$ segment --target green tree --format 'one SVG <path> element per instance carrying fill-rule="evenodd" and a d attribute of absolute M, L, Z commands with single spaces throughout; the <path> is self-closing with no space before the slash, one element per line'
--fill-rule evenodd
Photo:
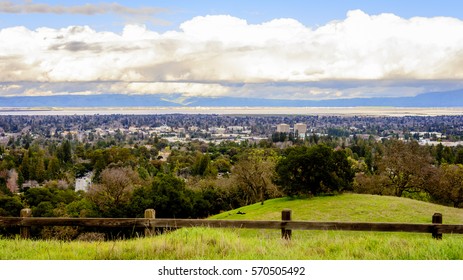
<path fill-rule="evenodd" d="M 60 178 L 60 164 L 58 158 L 54 156 L 53 156 L 49 159 L 47 167 L 48 178 L 51 179 L 56 179 Z"/>
<path fill-rule="evenodd" d="M 72 149 L 71 144 L 69 140 L 65 140 L 58 149 L 57 152 L 57 156 L 61 163 L 70 163 L 72 159 Z"/>
<path fill-rule="evenodd" d="M 24 208 L 24 206 L 19 197 L 15 195 L 16 196 L 11 196 L 5 195 L 0 192 L 0 217 L 10 216 L 11 217 L 18 217 L 20 213 L 20 210 Z"/>
<path fill-rule="evenodd" d="M 231 170 L 232 166 L 229 160 L 226 158 L 222 156 L 221 156 L 214 160 L 213 165 L 217 170 L 218 172 L 225 173 L 229 173 Z"/>
<path fill-rule="evenodd" d="M 77 194 L 73 190 L 67 189 L 59 189 L 56 187 L 45 187 L 41 188 L 32 188 L 27 190 L 24 194 L 25 203 L 32 209 L 33 216 L 37 217 L 50 216 L 61 216 L 60 211 L 56 211 L 63 206 L 61 205 L 66 205 L 78 199 Z"/>
<path fill-rule="evenodd" d="M 442 143 L 440 143 L 435 147 L 436 159 L 437 163 L 440 164 L 444 161 L 443 160 L 444 147 Z"/>
<path fill-rule="evenodd" d="M 277 163 L 276 170 L 277 176 L 276 183 L 281 187 L 282 191 L 288 195 L 306 194 L 313 195 L 317 195 L 321 193 L 329 193 L 342 191 L 351 188 L 354 176 L 354 173 L 348 161 L 347 156 L 343 150 L 339 150 L 335 151 L 326 145 L 321 144 L 309 147 L 303 146 L 287 148 L 287 156 L 282 159 Z"/>
<path fill-rule="evenodd" d="M 69 217 L 98 217 L 98 211 L 96 205 L 90 201 L 90 200 L 85 197 L 82 197 L 82 198 L 74 201 L 70 203 L 65 206 L 66 212 Z"/>
<path fill-rule="evenodd" d="M 200 154 L 200 152 L 197 156 L 195 161 L 191 169 L 191 171 L 192 175 L 205 176 L 217 174 L 217 172 L 215 168 L 211 165 L 211 160 L 209 155 L 207 154 Z"/>
<path fill-rule="evenodd" d="M 24 153 L 20 167 L 20 170 L 25 181 L 30 179 L 30 171 L 31 167 L 29 166 L 31 165 L 30 161 L 29 154 L 26 150 Z"/>
<path fill-rule="evenodd" d="M 456 155 L 455 162 L 455 164 L 463 164 L 463 148 L 458 148 Z"/>
<path fill-rule="evenodd" d="M 145 209 L 152 208 L 156 210 L 156 217 L 165 218 L 171 217 L 180 218 L 187 218 L 192 217 L 193 211 L 192 192 L 187 189 L 184 181 L 181 179 L 171 174 L 164 174 L 160 173 L 155 177 L 151 186 L 147 186 L 135 190 L 130 203 L 131 215 L 138 216 L 142 215 Z"/>
<path fill-rule="evenodd" d="M 43 157 L 38 155 L 39 156 L 34 157 L 32 161 L 33 167 L 33 179 L 37 180 L 40 184 L 41 183 L 46 179 L 47 179 L 46 175 L 44 159 Z"/>
<path fill-rule="evenodd" d="M 38 206 L 40 202 L 47 201 L 53 201 L 54 197 L 53 190 L 49 188 L 31 188 L 24 192 L 24 194 L 25 202 L 31 207 Z"/>

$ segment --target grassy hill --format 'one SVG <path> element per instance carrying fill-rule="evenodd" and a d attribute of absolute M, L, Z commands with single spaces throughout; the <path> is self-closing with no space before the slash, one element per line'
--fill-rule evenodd
<path fill-rule="evenodd" d="M 292 209 L 292 220 L 331 221 L 382 222 L 423 223 L 430 223 L 433 213 L 439 213 L 443 214 L 443 223 L 458 224 L 463 224 L 463 210 L 410 199 L 387 196 L 383 196 L 356 194 L 343 194 L 345 195 L 334 196 L 318 197 L 307 199 L 292 199 L 287 197 L 283 198 L 268 200 L 262 205 L 259 203 L 219 214 L 210 218 L 217 219 L 238 219 L 261 220 L 280 220 L 282 209 Z M 239 212 L 244 214 L 236 214 Z"/>
<path fill-rule="evenodd" d="M 0 259 L 220 259 L 388 259 L 463 259 L 463 235 L 444 234 L 443 240 L 439 241 L 431 238 L 430 234 L 369 232 L 323 231 L 293 231 L 292 241 L 281 240 L 279 230 L 220 229 L 202 228 L 184 228 L 168 234 L 153 237 L 130 240 L 93 243 L 87 242 L 75 242 L 16 240 L 0 239 Z M 222 213 L 210 218 L 212 219 L 280 220 L 281 210 L 288 208 L 293 210 L 293 220 L 334 221 L 391 222 L 430 223 L 433 213 L 438 212 L 443 213 L 444 223 L 463 224 L 463 209 L 456 209 L 403 198 L 352 194 L 346 194 L 338 196 L 320 197 L 309 199 L 297 199 L 283 198 L 266 201 L 264 205 L 256 204 Z"/>

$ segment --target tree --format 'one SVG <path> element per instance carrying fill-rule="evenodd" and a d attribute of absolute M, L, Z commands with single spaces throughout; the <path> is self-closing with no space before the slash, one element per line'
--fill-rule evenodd
<path fill-rule="evenodd" d="M 231 170 L 232 165 L 231 164 L 229 160 L 223 156 L 220 156 L 220 157 L 215 160 L 214 159 L 213 165 L 217 170 L 218 172 L 223 173 L 229 173 Z"/>
<path fill-rule="evenodd" d="M 72 153 L 71 144 L 69 140 L 65 140 L 62 144 L 58 149 L 57 154 L 58 159 L 63 163 L 70 163 L 72 159 Z"/>
<path fill-rule="evenodd" d="M 162 218 L 167 218 L 171 217 L 178 218 L 190 218 L 193 211 L 192 194 L 186 189 L 185 182 L 181 179 L 171 174 L 167 174 L 159 173 L 154 179 L 153 183 L 151 185 L 136 189 L 133 194 L 130 204 L 130 211 L 132 215 L 139 216 L 143 213 L 145 209 L 152 208 L 156 210 L 156 216 Z"/>
<path fill-rule="evenodd" d="M 30 179 L 30 161 L 29 154 L 26 150 L 24 153 L 20 167 L 20 170 L 25 181 Z"/>
<path fill-rule="evenodd" d="M 88 196 L 91 201 L 96 204 L 103 216 L 110 217 L 120 217 L 124 216 L 124 208 L 129 201 L 133 190 L 138 185 L 140 181 L 137 173 L 130 168 L 126 167 L 117 167 L 115 168 L 107 168 L 102 171 L 100 177 L 101 177 L 100 182 L 91 186 L 88 193 Z"/>
<path fill-rule="evenodd" d="M 399 197 L 403 195 L 404 192 L 419 192 L 427 189 L 428 180 L 426 178 L 432 176 L 433 169 L 431 168 L 432 158 L 427 150 L 419 145 L 416 141 L 406 143 L 398 140 L 391 140 L 385 144 L 384 154 L 379 163 L 379 172 L 388 178 L 388 187 L 393 188 L 395 195 Z"/>
<path fill-rule="evenodd" d="M 24 194 L 25 204 L 32 209 L 33 216 L 37 217 L 54 216 L 62 216 L 62 212 L 58 210 L 61 208 L 77 199 L 77 195 L 73 190 L 67 189 L 60 189 L 56 187 L 50 187 L 46 186 L 41 188 L 31 188 L 27 190 Z"/>
<path fill-rule="evenodd" d="M 352 188 L 354 173 L 348 161 L 346 153 L 342 150 L 334 150 L 323 144 L 319 144 L 311 147 L 301 146 L 287 149 L 287 156 L 280 160 L 276 167 L 276 172 L 278 176 L 276 182 L 282 189 L 285 194 L 292 195 L 303 194 L 316 195 L 323 193 L 329 193 L 341 191 Z"/>
<path fill-rule="evenodd" d="M 16 193 L 19 191 L 18 180 L 18 174 L 15 169 L 13 169 L 9 171 L 9 176 L 6 184 L 8 188 L 12 193 Z"/>
<path fill-rule="evenodd" d="M 273 154 L 269 155 L 265 155 L 265 150 L 256 149 L 251 152 L 239 160 L 232 169 L 232 177 L 240 187 L 245 197 L 246 204 L 254 203 L 260 200 L 263 205 L 265 199 L 278 196 L 279 194 L 277 187 L 274 185 L 273 180 L 275 174 L 276 156 Z"/>
<path fill-rule="evenodd" d="M 53 156 L 49 159 L 47 167 L 48 178 L 51 179 L 58 179 L 60 174 L 60 164 L 58 158 L 54 156 Z"/>
<path fill-rule="evenodd" d="M 200 152 L 197 156 L 195 161 L 192 167 L 191 166 L 191 171 L 192 175 L 205 176 L 214 174 L 218 173 L 215 170 L 215 173 L 211 165 L 211 160 L 209 155 L 207 154 L 200 154 Z"/>
<path fill-rule="evenodd" d="M 25 203 L 26 202 L 28 206 L 33 208 L 34 207 L 38 206 L 41 202 L 48 201 L 53 201 L 54 197 L 53 190 L 50 188 L 31 188 L 24 192 Z"/>
<path fill-rule="evenodd" d="M 32 159 L 32 164 L 33 168 L 31 170 L 31 179 L 34 179 L 41 183 L 46 179 L 46 176 L 45 165 L 43 157 L 40 155 L 38 155 L 33 158 Z"/>
<path fill-rule="evenodd" d="M 10 216 L 13 217 L 18 217 L 20 213 L 20 210 L 24 208 L 23 204 L 18 196 L 13 196 L 5 195 L 0 192 L 0 217 Z"/>
<path fill-rule="evenodd" d="M 358 173 L 355 177 L 353 189 L 355 193 L 369 194 L 380 195 L 394 195 L 393 190 L 387 187 L 387 183 L 388 179 L 386 176 L 377 174 L 367 175 L 364 173 Z"/>
<path fill-rule="evenodd" d="M 440 174 L 439 178 L 434 186 L 430 191 L 432 196 L 439 201 L 444 202 L 450 202 L 453 206 L 458 208 L 463 206 L 463 164 L 443 164 L 440 169 Z"/>
<path fill-rule="evenodd" d="M 65 206 L 66 214 L 70 217 L 98 217 L 98 212 L 95 208 L 97 206 L 85 197 L 81 197 L 80 200 L 76 200 L 70 203 Z"/>
<path fill-rule="evenodd" d="M 455 162 L 457 164 L 463 164 L 463 148 L 458 148 L 456 155 Z"/>

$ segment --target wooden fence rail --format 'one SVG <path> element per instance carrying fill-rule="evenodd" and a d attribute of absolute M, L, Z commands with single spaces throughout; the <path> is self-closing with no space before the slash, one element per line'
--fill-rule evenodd
<path fill-rule="evenodd" d="M 41 227 L 46 226 L 70 226 L 100 228 L 145 228 L 145 235 L 155 234 L 155 228 L 167 228 L 196 227 L 229 228 L 270 229 L 281 229 L 282 233 L 282 238 L 290 239 L 292 230 L 331 230 L 364 231 L 404 232 L 427 233 L 431 233 L 433 238 L 441 239 L 443 233 L 463 234 L 463 225 L 446 224 L 442 224 L 442 215 L 438 213 L 434 214 L 432 218 L 432 224 L 386 223 L 346 222 L 327 222 L 291 221 L 291 210 L 282 210 L 282 221 L 218 220 L 196 219 L 157 219 L 154 214 L 154 210 L 150 209 L 145 211 L 145 218 L 40 218 L 30 217 L 30 210 L 21 210 L 21 217 L 0 217 L 0 227 L 20 227 L 21 238 L 30 238 L 30 227 L 35 226 Z"/>

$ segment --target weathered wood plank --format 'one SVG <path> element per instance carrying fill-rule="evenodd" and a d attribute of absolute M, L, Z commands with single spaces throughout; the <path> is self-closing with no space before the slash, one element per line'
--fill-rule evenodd
<path fill-rule="evenodd" d="M 16 217 L 0 217 L 0 226 L 3 227 L 9 227 L 18 226 L 22 220 L 22 218 Z"/>
<path fill-rule="evenodd" d="M 196 227 L 198 226 L 216 228 L 246 228 L 269 229 L 282 229 L 282 221 L 258 221 L 236 220 L 216 220 L 194 219 L 156 219 L 150 221 L 151 226 L 158 227 L 176 228 L 179 227 Z"/>
<path fill-rule="evenodd" d="M 155 219 L 155 210 L 153 209 L 146 209 L 144 213 L 144 218 L 151 219 Z M 153 227 L 145 227 L 144 231 L 144 235 L 147 236 L 151 236 L 155 235 L 155 228 Z"/>
<path fill-rule="evenodd" d="M 432 217 L 432 223 L 435 224 L 442 224 L 443 218 L 441 213 L 435 213 Z M 436 239 L 441 240 L 442 238 L 442 232 L 438 227 L 434 227 L 434 229 L 432 233 L 432 237 Z"/>
<path fill-rule="evenodd" d="M 202 220 L 180 219 L 156 219 L 155 221 L 151 221 L 155 227 L 168 227 L 172 228 L 179 227 L 206 226 L 204 227 L 222 227 L 245 228 L 270 229 L 284 229 L 311 230 L 339 230 L 362 231 L 397 231 L 430 233 L 435 226 L 431 224 L 414 224 L 392 223 L 363 223 L 341 222 L 320 222 L 298 221 L 287 221 L 283 222 L 279 221 L 257 221 L 235 220 Z M 457 227 L 453 228 L 454 232 L 459 229 Z"/>
<path fill-rule="evenodd" d="M 448 224 L 444 224 L 442 225 L 435 225 L 435 228 L 436 226 L 438 232 L 443 233 L 448 233 L 463 234 L 463 225 L 456 225 Z"/>
<path fill-rule="evenodd" d="M 105 227 L 109 228 L 113 227 L 150 228 L 156 227 L 163 228 L 196 227 L 198 226 L 216 228 L 243 228 L 266 229 L 318 230 L 336 230 L 361 231 L 411 232 L 431 233 L 437 230 L 442 233 L 446 233 L 463 234 L 463 225 L 439 224 L 417 224 L 395 223 L 369 223 L 347 222 L 323 222 L 301 221 L 259 221 L 237 220 L 216 220 L 194 219 L 159 219 L 137 218 L 119 218 L 115 219 L 109 218 L 36 218 L 0 217 L 0 226 L 5 227 L 20 226 L 18 227 L 43 226 L 70 226 L 93 227 Z"/>
<path fill-rule="evenodd" d="M 41 217 L 39 218 L 0 218 L 0 226 L 71 226 L 94 227 L 145 227 L 149 226 L 149 219 L 139 218 L 119 218 L 115 219 L 109 218 L 45 218 Z"/>
<path fill-rule="evenodd" d="M 281 235 L 283 239 L 290 240 L 292 236 L 292 230 L 287 228 L 286 226 L 287 222 L 291 221 L 292 220 L 291 216 L 292 212 L 290 209 L 286 209 L 282 210 L 282 224 Z"/>
<path fill-rule="evenodd" d="M 21 238 L 26 239 L 30 238 L 31 232 L 31 228 L 27 226 L 21 226 L 20 229 L 20 234 Z M 24 219 L 24 218 L 28 218 L 32 216 L 32 210 L 29 208 L 24 208 L 26 209 L 21 209 L 20 213 L 20 217 Z"/>

